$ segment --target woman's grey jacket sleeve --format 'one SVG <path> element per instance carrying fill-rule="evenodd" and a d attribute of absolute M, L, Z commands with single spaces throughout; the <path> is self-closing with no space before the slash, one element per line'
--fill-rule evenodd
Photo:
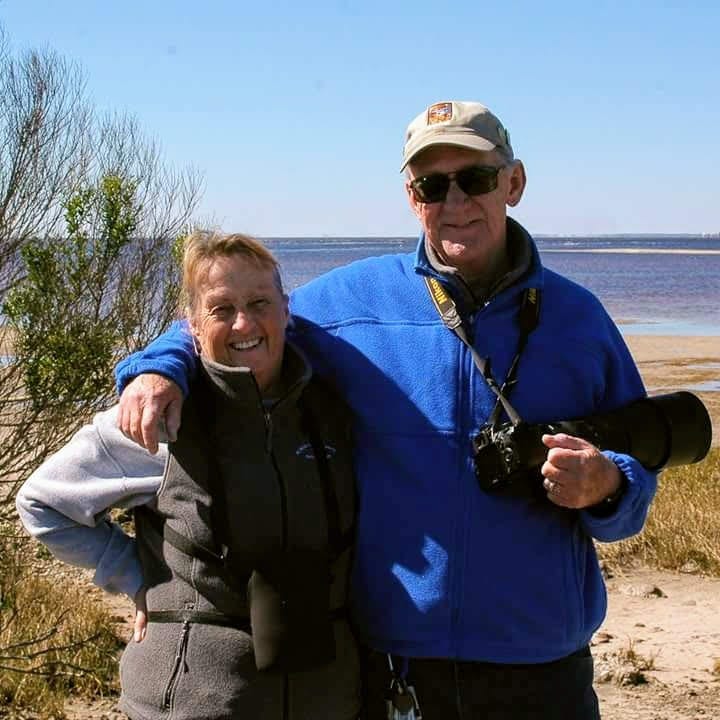
<path fill-rule="evenodd" d="M 43 543 L 59 559 L 71 564 L 96 570 L 93 582 L 109 592 L 122 592 L 133 598 L 143 582 L 141 568 L 133 539 L 107 517 L 111 508 L 129 508 L 154 502 L 161 484 L 167 455 L 166 446 L 162 444 L 156 456 L 151 454 L 124 436 L 116 427 L 117 405 L 109 410 L 97 414 L 92 423 L 81 428 L 65 446 L 46 460 L 26 481 L 17 493 L 16 504 L 21 521 L 29 533 Z"/>

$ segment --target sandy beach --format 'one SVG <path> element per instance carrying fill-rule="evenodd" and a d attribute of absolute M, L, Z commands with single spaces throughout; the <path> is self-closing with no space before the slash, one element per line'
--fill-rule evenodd
<path fill-rule="evenodd" d="M 607 580 L 609 602 L 607 618 L 593 640 L 593 653 L 596 665 L 596 688 L 600 701 L 603 720 L 690 720 L 720 717 L 720 578 L 708 578 L 694 572 L 678 573 L 636 567 L 613 570 Z M 720 336 L 668 336 L 636 335 L 625 338 L 651 395 L 687 389 L 699 396 L 709 411 L 713 427 L 713 446 L 720 446 Z M 617 682 L 617 673 L 632 672 L 633 663 L 623 663 L 623 659 L 634 652 L 637 657 L 636 665 L 648 660 L 653 667 L 642 672 L 638 684 Z"/>
<path fill-rule="evenodd" d="M 679 390 L 689 390 L 697 395 L 703 402 L 707 408 L 713 424 L 713 446 L 720 445 L 720 380 L 720 336 L 674 336 L 628 335 L 625 339 L 637 364 L 650 395 L 662 394 Z"/>

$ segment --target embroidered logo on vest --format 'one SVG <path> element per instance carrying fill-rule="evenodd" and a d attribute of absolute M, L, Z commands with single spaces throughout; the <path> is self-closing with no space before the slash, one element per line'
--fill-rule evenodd
<path fill-rule="evenodd" d="M 306 443 L 296 448 L 296 456 L 302 457 L 303 459 L 310 460 L 315 460 L 314 452 L 311 444 Z M 324 446 L 326 457 L 329 459 L 335 456 L 336 452 L 337 452 L 335 447 L 325 444 Z"/>

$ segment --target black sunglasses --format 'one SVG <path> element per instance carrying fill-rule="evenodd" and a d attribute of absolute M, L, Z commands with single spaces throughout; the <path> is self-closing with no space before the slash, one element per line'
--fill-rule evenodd
<path fill-rule="evenodd" d="M 477 165 L 467 167 L 451 173 L 434 173 L 415 178 L 409 183 L 417 201 L 421 203 L 435 203 L 445 201 L 452 180 L 454 180 L 460 189 L 469 196 L 475 196 L 489 193 L 496 189 L 498 174 L 503 167 Z"/>

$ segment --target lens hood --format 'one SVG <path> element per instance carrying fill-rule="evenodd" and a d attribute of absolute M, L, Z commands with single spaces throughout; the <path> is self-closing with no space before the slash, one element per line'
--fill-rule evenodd
<path fill-rule="evenodd" d="M 709 453 L 712 437 L 712 425 L 707 409 L 698 397 L 686 390 L 673 393 L 644 398 L 616 410 L 575 421 L 568 421 L 555 424 L 564 432 L 586 438 L 600 448 L 626 453 L 633 456 L 647 469 L 658 470 L 667 467 L 697 463 Z"/>

